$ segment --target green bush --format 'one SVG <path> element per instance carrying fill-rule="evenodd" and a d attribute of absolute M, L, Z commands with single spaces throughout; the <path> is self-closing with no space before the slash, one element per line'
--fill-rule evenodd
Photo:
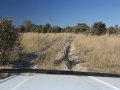
<path fill-rule="evenodd" d="M 116 31 L 115 27 L 110 27 L 107 29 L 107 33 L 110 35 L 111 34 L 116 34 L 117 33 L 117 29 Z"/>
<path fill-rule="evenodd" d="M 95 22 L 92 27 L 92 33 L 95 35 L 102 35 L 106 33 L 106 25 L 104 23 L 100 22 Z"/>
<path fill-rule="evenodd" d="M 77 32 L 79 32 L 83 33 L 87 31 L 88 29 L 89 31 L 89 26 L 85 23 L 81 23 L 79 24 L 78 24 L 75 28 Z"/>
<path fill-rule="evenodd" d="M 19 39 L 18 41 L 19 36 L 18 29 L 17 31 L 11 23 L 8 22 L 10 21 L 3 19 L 5 20 L 2 20 L 1 24 L 0 22 L 0 64 L 1 64 L 5 65 L 10 63 L 10 56 L 11 56 L 13 51 L 15 50 L 15 47 L 18 43 L 19 45 Z"/>

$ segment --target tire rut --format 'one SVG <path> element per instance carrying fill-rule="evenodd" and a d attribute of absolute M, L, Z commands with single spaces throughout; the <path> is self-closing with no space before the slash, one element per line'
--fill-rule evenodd
<path fill-rule="evenodd" d="M 58 70 L 62 70 L 77 71 L 87 71 L 87 68 L 81 64 L 82 60 L 81 62 L 80 55 L 77 51 L 75 47 L 72 39 L 69 39 L 66 43 L 66 44 L 62 51 L 59 52 L 56 59 L 55 60 L 54 65 L 55 63 L 55 69 Z"/>

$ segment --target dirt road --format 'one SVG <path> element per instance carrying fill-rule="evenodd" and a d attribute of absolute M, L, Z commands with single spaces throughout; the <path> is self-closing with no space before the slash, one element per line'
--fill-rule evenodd
<path fill-rule="evenodd" d="M 87 71 L 87 68 L 86 67 L 82 65 L 80 57 L 81 57 L 79 53 L 77 51 L 73 42 L 73 40 L 68 40 L 66 43 L 66 44 L 63 50 L 58 53 L 56 61 L 55 60 L 56 64 L 57 64 L 55 69 L 59 70 L 63 70 L 78 71 Z"/>

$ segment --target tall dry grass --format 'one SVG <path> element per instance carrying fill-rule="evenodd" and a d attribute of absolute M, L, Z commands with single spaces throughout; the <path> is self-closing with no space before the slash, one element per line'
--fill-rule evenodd
<path fill-rule="evenodd" d="M 30 33 L 24 33 L 22 36 L 21 47 L 23 48 L 23 52 L 28 53 L 35 52 L 43 49 L 44 48 L 45 48 L 47 49 L 40 53 L 43 53 L 40 57 L 38 62 L 37 63 L 38 67 L 39 66 L 38 68 L 50 69 L 54 69 L 54 59 L 56 55 L 64 46 L 66 41 L 69 39 L 70 35 L 71 34 L 54 34 L 46 33 L 48 34 Z M 50 46 L 50 48 L 46 48 L 47 43 L 48 45 L 49 43 L 53 45 Z"/>
<path fill-rule="evenodd" d="M 23 51 L 28 53 L 33 52 L 40 50 L 46 46 L 46 44 L 51 43 L 52 43 L 52 46 L 45 51 L 46 53 L 40 58 L 38 63 L 36 64 L 40 67 L 38 68 L 53 69 L 54 69 L 54 64 L 53 64 L 55 56 L 57 55 L 62 48 L 64 48 L 65 43 L 71 36 L 72 38 L 76 48 L 77 49 L 83 63 L 82 64 L 88 68 L 88 71 L 97 72 L 114 73 L 119 73 L 120 75 L 120 37 L 118 36 L 114 36 L 110 35 L 110 36 L 105 35 L 99 36 L 88 36 L 81 34 L 68 34 L 64 33 L 58 34 L 47 34 L 29 33 L 24 33 L 22 37 L 23 37 L 22 41 L 21 42 L 21 46 L 23 47 Z"/>
<path fill-rule="evenodd" d="M 90 72 L 91 71 L 99 72 L 112 73 L 119 73 L 120 75 L 120 37 L 118 36 L 111 36 L 113 35 L 109 36 L 106 35 L 102 36 L 87 36 L 80 34 L 79 34 L 75 36 L 74 42 L 76 46 L 76 47 L 83 56 L 84 53 L 84 58 L 83 58 L 86 63 L 84 63 Z"/>

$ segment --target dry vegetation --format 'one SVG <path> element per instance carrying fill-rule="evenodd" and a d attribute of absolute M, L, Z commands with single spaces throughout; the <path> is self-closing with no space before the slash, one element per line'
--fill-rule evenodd
<path fill-rule="evenodd" d="M 79 34 L 75 36 L 74 42 L 75 44 L 77 49 L 78 49 L 81 55 L 84 55 L 84 58 L 83 58 L 85 62 L 84 65 L 86 65 L 86 67 L 87 67 L 89 71 L 101 72 L 108 73 L 119 73 L 120 75 L 120 54 L 119 56 L 120 52 L 120 37 L 118 36 L 111 36 L 113 35 L 109 36 L 106 35 L 102 36 L 87 36 Z"/>
<path fill-rule="evenodd" d="M 38 61 L 37 62 L 38 68 L 54 69 L 55 68 L 53 63 L 55 59 L 55 57 L 59 52 L 62 48 L 64 48 L 65 43 L 71 36 L 74 38 L 72 38 L 76 48 L 78 51 L 82 61 L 82 64 L 88 68 L 88 71 L 100 72 L 111 73 L 118 73 L 120 74 L 120 37 L 118 36 L 114 36 L 110 35 L 110 36 L 105 35 L 99 36 L 88 36 L 81 34 L 67 34 L 63 33 L 59 34 L 47 34 L 29 33 L 25 33 L 24 35 L 23 33 L 23 38 L 21 42 L 21 46 L 23 47 L 23 52 L 29 53 L 38 51 L 42 51 L 42 53 Z M 50 44 L 49 48 L 45 47 Z"/>
<path fill-rule="evenodd" d="M 69 39 L 70 35 L 62 34 L 46 34 L 30 33 L 25 33 L 22 38 L 23 38 L 21 42 L 21 46 L 23 47 L 23 52 L 28 53 L 36 52 L 40 52 L 40 56 L 39 59 L 36 64 L 38 65 L 38 68 L 53 69 L 54 69 L 54 60 L 57 53 L 58 55 L 58 53 L 64 46 L 66 41 Z"/>

